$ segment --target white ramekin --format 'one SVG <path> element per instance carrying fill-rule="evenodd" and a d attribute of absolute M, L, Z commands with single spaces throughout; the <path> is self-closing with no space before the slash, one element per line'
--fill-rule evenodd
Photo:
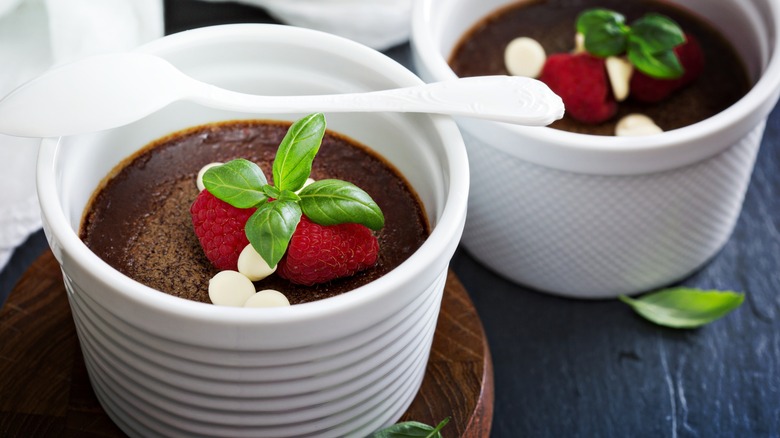
<path fill-rule="evenodd" d="M 464 246 L 480 261 L 503 276 L 536 289 L 572 297 L 603 298 L 646 291 L 683 279 L 706 262 L 727 242 L 739 214 L 764 129 L 766 117 L 777 102 L 780 91 L 780 4 L 774 0 L 673 0 L 715 24 L 742 55 L 754 85 L 747 95 L 724 111 L 704 121 L 658 135 L 643 137 L 610 137 L 570 133 L 548 128 L 532 128 L 485 121 L 457 119 L 469 152 L 472 185 L 469 200 L 469 214 L 463 237 Z M 458 40 L 476 21 L 512 1 L 506 0 L 420 0 L 413 8 L 412 47 L 416 71 L 427 82 L 456 77 L 446 62 Z"/>
<path fill-rule="evenodd" d="M 449 263 L 459 241 L 465 220 L 468 185 L 468 163 L 463 143 L 454 121 L 443 117 L 405 114 L 326 114 L 329 128 L 355 139 L 377 151 L 401 171 L 418 192 L 433 227 L 430 237 L 406 262 L 378 280 L 340 296 L 287 308 L 255 309 L 221 307 L 179 299 L 144 286 L 118 273 L 87 249 L 76 235 L 84 208 L 99 182 L 118 162 L 152 140 L 183 128 L 206 122 L 256 116 L 207 109 L 181 101 L 131 125 L 99 133 L 43 140 L 38 165 L 38 188 L 46 236 L 61 268 L 92 386 L 110 417 L 130 436 L 361 436 L 396 421 L 410 404 L 423 378 Z M 419 84 L 421 79 L 386 56 L 349 40 L 319 32 L 286 26 L 246 24 L 197 29 L 163 38 L 138 49 L 162 56 L 194 77 L 232 90 L 272 95 L 356 92 Z M 295 120 L 302 115 L 279 114 L 268 119 Z"/>

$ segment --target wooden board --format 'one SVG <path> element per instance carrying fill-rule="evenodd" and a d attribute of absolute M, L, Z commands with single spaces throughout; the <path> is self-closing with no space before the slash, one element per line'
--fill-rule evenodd
<path fill-rule="evenodd" d="M 41 436 L 115 437 L 123 435 L 101 408 L 90 386 L 58 265 L 52 254 L 47 251 L 23 275 L 0 312 L 0 436 L 27 438 Z M 429 362 L 420 392 L 402 419 L 435 424 L 449 415 L 451 421 L 443 431 L 445 436 L 488 437 L 491 426 L 493 410 L 493 372 L 489 350 L 480 320 L 468 295 L 457 277 L 450 271 Z"/>

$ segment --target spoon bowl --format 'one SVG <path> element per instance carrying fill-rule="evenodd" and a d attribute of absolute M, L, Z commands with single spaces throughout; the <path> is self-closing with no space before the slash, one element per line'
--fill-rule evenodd
<path fill-rule="evenodd" d="M 564 110 L 562 100 L 540 81 L 524 77 L 496 76 L 465 78 L 409 87 L 362 93 L 302 96 L 265 96 L 246 94 L 224 89 L 189 77 L 164 59 L 148 53 L 126 52 L 92 56 L 54 68 L 17 88 L 0 101 L 0 133 L 25 137 L 52 137 L 99 131 L 125 125 L 140 119 L 176 101 L 188 100 L 213 108 L 263 114 L 277 113 L 344 112 L 417 112 L 472 117 L 532 126 L 545 126 L 562 117 Z"/>

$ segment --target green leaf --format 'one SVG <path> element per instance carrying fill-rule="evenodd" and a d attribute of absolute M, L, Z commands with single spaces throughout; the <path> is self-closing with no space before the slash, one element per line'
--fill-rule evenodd
<path fill-rule="evenodd" d="M 448 416 L 435 427 L 433 427 L 422 423 L 411 421 L 398 423 L 381 430 L 375 432 L 368 438 L 442 438 L 440 431 L 450 420 Z"/>
<path fill-rule="evenodd" d="M 683 287 L 663 290 L 645 295 L 635 299 L 625 296 L 619 296 L 620 300 L 628 304 L 638 313 L 645 318 L 659 325 L 675 328 L 695 328 L 711 322 L 724 316 L 741 305 L 744 300 L 744 293 L 729 291 L 703 290 Z"/>
<path fill-rule="evenodd" d="M 627 38 L 625 34 L 612 28 L 602 28 L 590 32 L 584 35 L 584 45 L 586 50 L 593 55 L 600 57 L 605 57 L 618 55 L 626 51 Z"/>
<path fill-rule="evenodd" d="M 631 38 L 642 42 L 643 49 L 652 53 L 670 50 L 679 45 L 685 42 L 685 36 L 678 24 L 668 17 L 658 14 L 647 14 L 632 23 L 630 32 Z"/>
<path fill-rule="evenodd" d="M 256 164 L 244 159 L 237 159 L 222 165 L 210 168 L 203 174 L 203 183 L 207 190 L 216 197 L 238 208 L 249 208 L 266 201 L 266 195 L 262 190 L 267 181 L 262 171 Z"/>
<path fill-rule="evenodd" d="M 345 223 L 358 223 L 377 231 L 384 226 L 384 217 L 379 207 L 367 193 L 353 184 L 344 181 L 332 179 L 327 179 L 314 182 L 299 192 L 301 207 L 304 214 L 316 223 L 327 226 Z"/>
<path fill-rule="evenodd" d="M 295 192 L 289 191 L 290 190 L 285 190 L 281 192 L 277 198 L 280 200 L 297 202 L 301 199 L 299 195 Z"/>
<path fill-rule="evenodd" d="M 324 115 L 317 113 L 305 117 L 292 124 L 279 147 L 273 165 L 274 185 L 269 184 L 259 167 L 248 160 L 238 159 L 208 170 L 204 175 L 204 184 L 212 194 L 238 208 L 258 207 L 245 225 L 245 233 L 253 247 L 270 266 L 275 266 L 282 258 L 304 211 L 311 220 L 321 225 L 330 225 L 347 222 L 363 224 L 373 229 L 380 229 L 384 224 L 384 217 L 380 209 L 366 192 L 349 183 L 337 180 L 324 180 L 313 184 L 297 193 L 302 188 L 310 174 L 313 160 L 319 149 L 326 128 Z"/>
<path fill-rule="evenodd" d="M 263 191 L 269 198 L 273 198 L 276 199 L 280 198 L 281 192 L 281 191 L 272 185 L 267 184 L 263 187 Z"/>
<path fill-rule="evenodd" d="M 664 79 L 672 79 L 682 76 L 684 70 L 673 49 L 677 46 L 685 42 L 685 36 L 678 24 L 669 18 L 659 14 L 648 14 L 632 23 L 630 32 L 627 53 L 628 59 L 641 71 L 652 77 Z"/>
<path fill-rule="evenodd" d="M 582 12 L 578 17 L 576 23 L 576 28 L 577 32 L 585 34 L 590 30 L 595 28 L 609 26 L 616 26 L 618 27 L 624 24 L 625 20 L 624 16 L 618 12 L 603 8 L 594 8 Z"/>
<path fill-rule="evenodd" d="M 682 76 L 684 70 L 673 50 L 655 53 L 644 50 L 638 47 L 641 43 L 630 40 L 627 56 L 630 62 L 636 66 L 636 68 L 649 76 L 661 79 L 673 79 Z"/>
<path fill-rule="evenodd" d="M 273 175 L 274 185 L 280 190 L 297 191 L 302 187 L 310 174 L 314 158 L 319 149 L 326 127 L 324 115 L 320 113 L 314 113 L 300 119 L 291 125 L 280 145 L 273 164 Z"/>
<path fill-rule="evenodd" d="M 273 268 L 280 261 L 286 251 L 292 236 L 300 220 L 302 212 L 299 205 L 295 202 L 278 200 L 261 205 L 254 214 L 248 219 L 245 229 L 249 242 L 265 261 Z"/>
<path fill-rule="evenodd" d="M 596 56 L 605 57 L 621 54 L 626 50 L 627 36 L 629 29 L 624 23 L 624 16 L 616 12 L 610 10 L 597 8 L 588 10 L 579 15 L 576 24 L 577 32 L 583 34 L 584 38 L 584 44 L 587 51 Z"/>
<path fill-rule="evenodd" d="M 681 76 L 684 71 L 673 49 L 685 41 L 684 33 L 678 24 L 668 17 L 654 13 L 647 14 L 633 22 L 630 26 L 626 25 L 624 16 L 608 9 L 597 8 L 585 11 L 577 17 L 576 31 L 584 35 L 585 50 L 595 56 L 603 57 L 620 55 L 625 52 L 630 62 L 639 70 L 652 77 L 664 79 L 673 79 Z"/>

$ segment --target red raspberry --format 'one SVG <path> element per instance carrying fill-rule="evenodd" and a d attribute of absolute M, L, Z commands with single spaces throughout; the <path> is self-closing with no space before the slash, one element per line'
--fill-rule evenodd
<path fill-rule="evenodd" d="M 277 273 L 295 284 L 310 285 L 327 282 L 336 278 L 350 276 L 375 264 L 378 257 L 378 241 L 369 228 L 362 225 L 350 223 L 327 226 L 318 225 L 303 215 L 292 237 L 285 255 L 278 264 Z"/>
<path fill-rule="evenodd" d="M 692 82 L 702 73 L 704 66 L 704 55 L 698 42 L 691 34 L 685 34 L 686 41 L 673 49 L 684 69 L 684 74 L 678 79 L 660 79 L 651 77 L 639 71 L 635 71 L 630 80 L 630 94 L 631 98 L 642 102 L 653 103 L 662 101 L 676 91 Z"/>
<path fill-rule="evenodd" d="M 617 110 L 617 103 L 613 97 L 605 67 L 605 60 L 585 53 L 575 54 L 553 54 L 547 58 L 539 79 L 550 87 L 553 92 L 560 96 L 564 103 L 567 114 L 578 121 L 595 124 L 603 122 L 614 116 Z"/>
<path fill-rule="evenodd" d="M 237 270 L 237 263 L 240 252 L 249 244 L 245 231 L 245 225 L 250 216 L 255 212 L 256 208 L 239 209 L 217 198 L 206 190 L 202 190 L 192 205 L 190 211 L 195 232 L 207 257 L 215 267 L 221 270 Z"/>

